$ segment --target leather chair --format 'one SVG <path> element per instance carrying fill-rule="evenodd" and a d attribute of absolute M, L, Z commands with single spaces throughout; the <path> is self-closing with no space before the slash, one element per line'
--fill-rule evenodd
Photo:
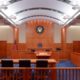
<path fill-rule="evenodd" d="M 31 63 L 30 60 L 19 60 L 19 67 L 31 67 Z"/>
<path fill-rule="evenodd" d="M 1 67 L 5 67 L 7 69 L 2 69 L 1 73 L 0 73 L 2 76 L 1 75 L 2 79 L 3 80 L 7 79 L 5 80 L 11 80 L 12 79 L 14 75 L 13 74 L 14 71 L 7 68 L 9 67 L 13 67 L 13 61 L 11 60 L 1 60 Z"/>
<path fill-rule="evenodd" d="M 35 80 L 47 80 L 47 76 L 48 76 L 48 70 L 47 69 L 42 69 L 42 68 L 47 68 L 48 67 L 48 61 L 47 60 L 38 60 L 36 61 L 36 68 L 39 68 L 35 71 L 35 77 L 36 79 Z M 41 69 L 40 69 L 41 68 Z"/>
<path fill-rule="evenodd" d="M 25 69 L 22 70 L 19 70 L 19 75 L 20 75 L 19 78 L 22 79 L 20 77 L 22 77 L 23 78 L 23 80 L 31 80 L 31 76 L 32 76 L 32 70 L 30 68 L 31 67 L 31 61 L 30 60 L 19 60 L 19 67 L 23 68 L 24 67 Z M 26 69 L 27 68 L 27 69 Z"/>
<path fill-rule="evenodd" d="M 13 61 L 11 60 L 1 60 L 1 63 L 2 67 L 13 67 Z"/>
<path fill-rule="evenodd" d="M 36 63 L 36 67 L 48 67 L 48 61 L 46 60 L 37 60 Z"/>

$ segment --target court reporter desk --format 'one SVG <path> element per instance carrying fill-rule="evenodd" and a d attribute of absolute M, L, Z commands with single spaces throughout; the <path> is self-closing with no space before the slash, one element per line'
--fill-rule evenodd
<path fill-rule="evenodd" d="M 13 64 L 14 63 L 18 64 L 19 62 L 19 60 L 30 60 L 32 64 L 36 64 L 36 61 L 39 60 L 47 60 L 48 62 L 49 67 L 55 67 L 56 65 L 56 60 L 54 59 L 0 59 L 0 64 L 1 62 L 1 60 L 13 60 Z"/>

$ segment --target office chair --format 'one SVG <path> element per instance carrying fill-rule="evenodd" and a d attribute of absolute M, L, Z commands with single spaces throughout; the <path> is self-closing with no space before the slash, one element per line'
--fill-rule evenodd
<path fill-rule="evenodd" d="M 31 63 L 30 60 L 19 60 L 19 67 L 31 67 Z"/>
<path fill-rule="evenodd" d="M 1 60 L 1 63 L 2 67 L 13 67 L 13 61 L 11 60 Z"/>
<path fill-rule="evenodd" d="M 48 66 L 48 61 L 46 60 L 37 60 L 36 63 L 36 68 L 40 68 L 35 71 L 35 76 L 36 80 L 46 80 L 48 75 L 48 70 L 44 69 L 39 69 L 42 68 L 47 68 Z"/>
<path fill-rule="evenodd" d="M 46 60 L 37 60 L 36 63 L 36 67 L 48 67 L 48 61 Z"/>
<path fill-rule="evenodd" d="M 19 70 L 19 76 L 20 74 L 19 79 L 21 77 L 25 80 L 31 80 L 31 75 L 32 77 L 31 72 L 32 72 L 31 69 L 28 68 L 31 67 L 31 61 L 29 60 L 19 60 L 19 67 L 24 67 L 28 69 Z"/>
<path fill-rule="evenodd" d="M 3 79 L 1 80 L 4 80 L 6 78 L 8 80 L 13 79 L 11 78 L 15 75 L 13 75 L 13 70 L 9 70 L 8 67 L 13 67 L 13 61 L 11 60 L 1 60 L 1 67 L 4 67 L 8 69 L 3 69 L 1 72 L 2 77 Z"/>

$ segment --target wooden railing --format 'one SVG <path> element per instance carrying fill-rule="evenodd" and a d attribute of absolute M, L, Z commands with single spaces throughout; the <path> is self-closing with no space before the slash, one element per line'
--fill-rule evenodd
<path fill-rule="evenodd" d="M 15 68 L 17 67 L 13 68 L 2 68 L 1 66 L 0 71 L 0 80 L 80 80 L 80 68 L 78 67 L 64 68 L 56 68 L 58 67 L 52 68 Z"/>
<path fill-rule="evenodd" d="M 55 80 L 80 80 L 80 68 L 78 67 L 71 67 L 69 68 L 59 68 L 55 69 L 57 70 L 57 79 Z"/>

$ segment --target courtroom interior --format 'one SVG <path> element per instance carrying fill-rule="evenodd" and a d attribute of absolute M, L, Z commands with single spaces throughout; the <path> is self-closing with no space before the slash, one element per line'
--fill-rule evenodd
<path fill-rule="evenodd" d="M 0 80 L 80 80 L 80 1 L 78 0 L 0 0 Z"/>

